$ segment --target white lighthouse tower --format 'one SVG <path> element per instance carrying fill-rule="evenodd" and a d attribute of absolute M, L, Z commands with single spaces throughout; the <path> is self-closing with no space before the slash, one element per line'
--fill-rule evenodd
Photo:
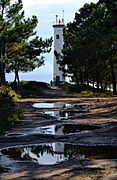
<path fill-rule="evenodd" d="M 61 54 L 61 50 L 63 49 L 63 42 L 64 44 L 63 39 L 63 33 L 64 23 L 64 19 L 60 20 L 58 20 L 58 16 L 56 14 L 56 23 L 57 24 L 53 25 L 54 31 L 54 52 L 56 51 L 57 53 Z M 57 86 L 61 83 L 59 82 L 64 82 L 65 80 L 65 76 L 64 78 L 63 73 L 59 68 L 60 66 L 57 62 L 57 60 L 55 55 L 54 53 L 53 63 L 53 85 Z"/>

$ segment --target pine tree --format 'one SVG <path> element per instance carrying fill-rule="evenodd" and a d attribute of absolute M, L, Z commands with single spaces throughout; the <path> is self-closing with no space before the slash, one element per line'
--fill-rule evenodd
<path fill-rule="evenodd" d="M 40 66 L 44 63 L 44 58 L 39 58 L 40 54 L 48 52 L 51 50 L 52 40 L 52 38 L 44 40 L 41 40 L 43 39 L 36 36 L 35 38 L 36 33 L 35 29 L 37 25 L 38 21 L 36 16 L 32 16 L 32 18 L 25 19 L 25 14 L 24 14 L 22 1 L 20 0 L 12 4 L 10 0 L 1 0 L 0 5 L 0 57 L 0 84 L 4 85 L 5 83 L 5 72 L 9 72 L 13 71 L 15 74 L 15 82 L 16 80 L 19 84 L 19 77 L 18 72 L 21 71 L 26 71 L 24 72 L 30 71 Z"/>

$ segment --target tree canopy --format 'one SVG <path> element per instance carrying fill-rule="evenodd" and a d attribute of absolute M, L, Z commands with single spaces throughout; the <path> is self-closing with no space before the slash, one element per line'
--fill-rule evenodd
<path fill-rule="evenodd" d="M 44 40 L 38 36 L 36 36 L 37 31 L 36 33 L 35 29 L 37 25 L 38 21 L 37 17 L 33 15 L 32 18 L 29 18 L 25 19 L 25 14 L 23 9 L 23 5 L 21 0 L 18 0 L 13 3 L 12 4 L 10 0 L 1 0 L 0 3 L 0 84 L 5 84 L 5 73 L 14 72 L 15 74 L 15 81 L 19 81 L 19 77 L 18 72 L 20 71 L 24 72 L 31 71 L 37 67 L 41 66 L 44 62 L 44 56 L 40 57 L 41 54 L 50 52 L 52 43 L 52 38 Z"/>
<path fill-rule="evenodd" d="M 63 56 L 62 57 L 62 61 L 58 60 L 64 73 L 67 75 L 72 74 L 73 78 L 77 85 L 86 83 L 89 84 L 89 83 L 96 84 L 98 92 L 100 86 L 103 90 L 112 85 L 113 93 L 116 94 L 117 92 L 117 75 L 116 77 L 117 69 L 117 25 L 117 1 L 105 0 L 100 0 L 97 4 L 92 3 L 88 4 L 86 3 L 79 11 L 75 13 L 75 17 L 73 22 L 68 23 L 64 29 L 64 47 L 62 51 Z M 67 64 L 67 69 L 66 67 Z"/>

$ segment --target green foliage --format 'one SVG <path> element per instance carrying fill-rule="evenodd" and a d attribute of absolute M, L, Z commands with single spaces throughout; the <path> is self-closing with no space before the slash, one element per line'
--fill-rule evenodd
<path fill-rule="evenodd" d="M 69 91 L 70 85 L 69 83 L 65 82 L 64 82 L 60 84 L 59 87 L 66 91 Z"/>
<path fill-rule="evenodd" d="M 76 94 L 79 96 L 88 97 L 111 97 L 112 96 L 112 92 L 109 91 L 104 93 L 105 92 L 99 92 L 99 93 L 88 90 L 81 90 L 81 92 Z"/>
<path fill-rule="evenodd" d="M 113 96 L 113 95 L 112 91 L 104 91 L 104 92 L 101 90 L 97 93 L 95 89 L 94 90 L 91 86 L 85 85 L 81 85 L 77 86 L 73 84 L 71 84 L 64 82 L 66 83 L 61 83 L 59 87 L 66 91 L 71 92 L 69 93 L 76 94 L 78 96 L 91 97 L 95 96 L 96 97 L 108 97 Z"/>
<path fill-rule="evenodd" d="M 14 101 L 22 97 L 14 91 L 11 87 L 1 86 L 0 89 L 0 99 L 4 97 L 8 98 L 9 100 L 13 100 Z"/>
<path fill-rule="evenodd" d="M 49 89 L 49 85 L 47 83 L 32 81 L 22 81 L 18 84 L 20 85 L 17 85 L 13 83 L 10 84 L 12 85 L 10 85 L 18 95 L 19 93 L 22 98 L 27 98 L 38 97 L 43 95 L 43 90 L 45 89 Z"/>
<path fill-rule="evenodd" d="M 83 96 L 91 96 L 89 97 L 94 96 L 94 93 L 86 90 L 82 90 L 84 91 L 81 91 L 80 95 Z"/>
<path fill-rule="evenodd" d="M 59 87 L 66 91 L 71 92 L 73 93 L 77 91 L 77 86 L 66 82 L 64 82 L 60 84 Z"/>
<path fill-rule="evenodd" d="M 1 86 L 3 87 L 0 87 L 0 133 L 6 130 L 16 124 L 19 120 L 19 110 L 18 105 L 15 104 L 14 99 L 16 99 L 19 97 L 16 94 L 11 88 L 5 87 Z"/>
<path fill-rule="evenodd" d="M 73 22 L 68 23 L 64 30 L 64 46 L 62 52 L 63 56 L 61 56 L 58 61 L 63 71 L 66 76 L 72 73 L 74 81 L 77 85 L 82 85 L 90 82 L 96 84 L 97 84 L 97 92 L 100 91 L 99 87 L 106 90 L 111 84 L 113 88 L 113 94 L 117 94 L 117 78 L 116 74 L 117 70 L 117 47 L 116 49 L 117 41 L 117 20 L 116 16 L 117 8 L 117 1 L 105 0 L 101 0 L 96 4 L 93 3 L 89 4 L 85 4 L 79 11 L 75 13 L 75 17 Z M 66 67 L 67 64 L 67 69 Z"/>
<path fill-rule="evenodd" d="M 10 0 L 1 0 L 0 3 L 0 85 L 5 85 L 5 70 L 8 74 L 10 72 L 14 72 L 15 74 L 15 80 L 19 85 L 19 71 L 25 72 L 29 71 L 33 71 L 36 67 L 39 67 L 44 64 L 44 58 L 42 55 L 40 58 L 40 54 L 46 53 L 50 52 L 52 43 L 52 38 L 44 40 L 41 38 L 37 36 L 35 37 L 36 33 L 35 29 L 37 25 L 38 21 L 37 17 L 34 15 L 30 18 L 25 19 L 25 14 L 23 10 L 23 5 L 21 0 L 18 0 L 14 2 Z"/>

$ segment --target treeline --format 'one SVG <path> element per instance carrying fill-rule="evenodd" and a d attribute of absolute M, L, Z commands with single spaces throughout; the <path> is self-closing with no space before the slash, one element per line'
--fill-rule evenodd
<path fill-rule="evenodd" d="M 12 4 L 12 0 L 0 0 L 0 85 L 5 85 L 6 80 L 5 75 L 7 73 L 13 72 L 15 73 L 15 77 L 14 81 L 18 83 L 19 83 L 19 71 L 25 72 L 34 70 L 35 68 L 40 66 L 44 64 L 44 57 L 42 56 L 39 55 L 47 52 L 50 52 L 52 43 L 52 38 L 43 40 L 38 36 L 36 36 L 36 32 L 35 29 L 37 25 L 38 21 L 37 17 L 35 16 L 31 16 L 33 17 L 25 19 L 25 14 L 23 9 L 23 5 L 21 0 L 18 0 L 13 3 Z"/>
<path fill-rule="evenodd" d="M 95 4 L 93 3 L 89 4 L 85 4 L 79 11 L 75 13 L 75 18 L 73 22 L 68 23 L 64 30 L 64 47 L 62 51 L 63 56 L 61 61 L 58 60 L 61 66 L 61 68 L 66 76 L 70 74 L 72 75 L 72 79 L 79 87 L 79 85 L 92 83 L 92 85 L 97 87 L 98 92 L 100 88 L 103 90 L 107 90 L 108 87 L 112 87 L 114 94 L 117 94 L 117 0 L 99 0 L 99 2 Z M 66 67 L 67 64 L 67 69 Z"/>

